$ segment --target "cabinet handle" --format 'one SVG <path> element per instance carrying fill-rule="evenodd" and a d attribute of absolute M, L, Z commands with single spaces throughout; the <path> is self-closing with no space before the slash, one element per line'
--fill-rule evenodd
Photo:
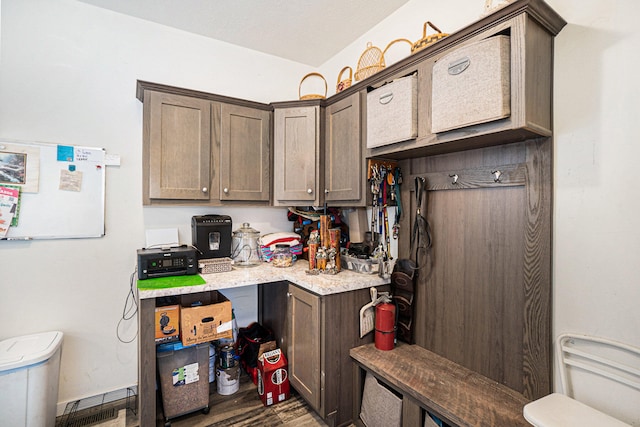
<path fill-rule="evenodd" d="M 228 194 L 229 191 L 228 188 L 224 188 L 223 191 L 225 194 Z"/>
<path fill-rule="evenodd" d="M 379 103 L 385 105 L 383 104 L 387 104 L 391 102 L 393 98 L 393 92 L 389 92 L 379 96 Z"/>
<path fill-rule="evenodd" d="M 470 60 L 467 56 L 457 60 L 449 64 L 448 65 L 448 74 L 453 75 L 458 75 L 465 71 L 469 66 L 470 64 Z"/>
<path fill-rule="evenodd" d="M 203 187 L 202 190 L 203 193 L 207 193 L 208 192 L 208 188 L 207 187 Z"/>
<path fill-rule="evenodd" d="M 312 194 L 313 192 L 314 191 L 310 188 L 308 188 L 307 192 L 308 194 Z"/>

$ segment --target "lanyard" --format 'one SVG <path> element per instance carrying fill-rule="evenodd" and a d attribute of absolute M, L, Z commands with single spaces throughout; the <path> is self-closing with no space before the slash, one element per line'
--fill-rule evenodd
<path fill-rule="evenodd" d="M 421 249 L 428 251 L 432 246 L 432 239 L 430 226 L 426 218 L 422 214 L 422 198 L 426 188 L 426 180 L 422 177 L 415 177 L 416 214 L 411 241 L 411 252 L 413 253 L 415 247 L 415 262 L 417 266 L 419 265 L 418 258 L 418 251 Z M 428 197 L 425 201 L 425 216 L 427 209 L 426 202 L 428 201 Z"/>

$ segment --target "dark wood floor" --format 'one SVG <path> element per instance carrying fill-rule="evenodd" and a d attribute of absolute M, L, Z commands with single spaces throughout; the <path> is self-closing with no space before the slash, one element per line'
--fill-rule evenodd
<path fill-rule="evenodd" d="M 215 383 L 212 384 L 210 398 L 210 410 L 208 414 L 197 412 L 170 420 L 172 427 L 223 427 L 233 426 L 237 427 L 262 426 L 280 426 L 325 427 L 326 425 L 322 420 L 294 390 L 287 401 L 267 407 L 264 406 L 258 394 L 257 389 L 246 374 L 242 374 L 239 391 L 230 396 L 222 396 L 217 393 Z M 127 411 L 126 427 L 140 426 L 137 418 L 131 411 Z M 158 421 L 162 420 L 161 405 L 159 404 Z"/>

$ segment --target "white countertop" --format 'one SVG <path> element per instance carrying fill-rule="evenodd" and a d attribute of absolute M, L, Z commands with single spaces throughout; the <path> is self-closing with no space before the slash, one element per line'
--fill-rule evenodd
<path fill-rule="evenodd" d="M 309 264 L 304 260 L 300 260 L 290 267 L 284 268 L 275 267 L 268 262 L 255 267 L 233 268 L 230 272 L 207 274 L 200 275 L 207 282 L 202 285 L 189 286 L 160 289 L 138 289 L 139 299 L 145 299 L 215 290 L 220 290 L 251 285 L 261 285 L 275 282 L 288 281 L 319 295 L 327 295 L 383 285 L 390 283 L 389 279 L 382 279 L 376 274 L 366 274 L 358 273 L 348 270 L 343 270 L 334 275 L 328 274 L 311 275 L 306 273 Z"/>

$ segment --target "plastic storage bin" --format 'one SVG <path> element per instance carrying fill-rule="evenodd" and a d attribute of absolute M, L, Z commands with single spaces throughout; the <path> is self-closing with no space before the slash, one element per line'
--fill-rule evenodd
<path fill-rule="evenodd" d="M 63 333 L 58 331 L 48 332 L 11 338 L 0 341 L 0 424 L 15 427 L 26 426 L 54 426 L 56 419 L 61 351 Z"/>
<path fill-rule="evenodd" d="M 210 346 L 208 342 L 185 347 L 180 342 L 160 344 L 157 349 L 157 359 L 165 421 L 165 427 L 170 425 L 169 419 L 200 410 L 205 413 L 209 413 L 209 350 Z"/>

